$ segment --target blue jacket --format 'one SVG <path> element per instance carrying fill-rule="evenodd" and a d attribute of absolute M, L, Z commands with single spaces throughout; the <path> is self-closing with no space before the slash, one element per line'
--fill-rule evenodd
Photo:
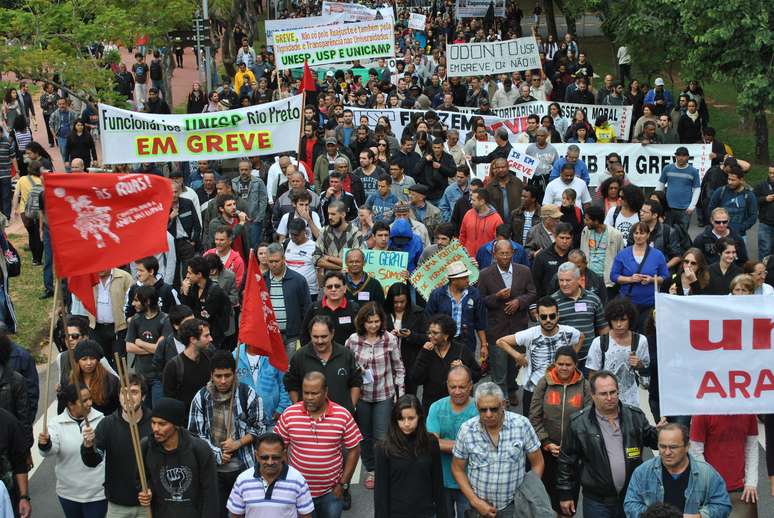
<path fill-rule="evenodd" d="M 644 259 L 644 264 L 641 270 L 638 262 L 634 259 L 633 246 L 628 246 L 617 254 L 611 267 L 610 278 L 613 283 L 617 283 L 619 276 L 632 276 L 640 269 L 640 273 L 644 275 L 656 275 L 665 278 L 670 274 L 663 253 L 654 247 L 650 247 L 650 251 Z M 620 295 L 629 297 L 632 303 L 639 306 L 653 307 L 655 303 L 654 286 L 650 284 L 631 283 L 621 285 Z"/>
<path fill-rule="evenodd" d="M 686 495 L 685 509 L 681 511 L 687 514 L 699 514 L 704 518 L 728 518 L 732 508 L 724 480 L 712 466 L 689 455 L 690 461 L 690 473 Z M 664 489 L 662 481 L 662 465 L 658 456 L 645 462 L 634 470 L 629 483 L 624 502 L 624 510 L 627 518 L 639 518 L 652 503 L 663 502 L 664 494 Z"/>
<path fill-rule="evenodd" d="M 392 225 L 390 233 L 389 250 L 394 251 L 403 251 L 409 253 L 408 266 L 409 273 L 413 272 L 416 266 L 424 248 L 421 239 L 417 235 L 413 233 L 410 222 L 407 219 L 401 218 L 395 221 Z M 397 244 L 395 238 L 409 238 L 409 241 L 404 244 Z"/>
<path fill-rule="evenodd" d="M 395 206 L 399 200 L 391 191 L 386 197 L 382 197 L 378 192 L 368 196 L 365 205 L 373 213 L 373 222 L 383 221 L 389 224 L 394 219 L 394 215 L 393 211 Z"/>
<path fill-rule="evenodd" d="M 588 168 L 584 162 L 579 158 L 574 167 L 575 175 L 583 180 L 588 186 L 590 182 L 590 177 Z M 567 161 L 565 157 L 559 157 L 554 163 L 549 178 L 549 182 L 559 177 L 562 167 Z"/>
<path fill-rule="evenodd" d="M 286 267 L 284 276 L 282 280 L 283 288 L 283 296 L 285 304 L 286 320 L 286 330 L 285 334 L 287 338 L 294 338 L 298 336 L 302 326 L 303 319 L 312 303 L 309 288 L 306 279 L 298 273 Z M 268 290 L 270 290 L 270 272 L 267 271 L 264 275 L 264 281 Z"/>
<path fill-rule="evenodd" d="M 283 411 L 292 404 L 283 382 L 284 374 L 268 363 L 268 357 L 261 356 L 258 364 L 259 374 L 257 384 L 252 376 L 245 347 L 239 347 L 232 353 L 237 362 L 237 375 L 240 382 L 249 386 L 256 392 L 263 402 L 263 420 L 268 430 L 274 425 L 273 414 L 283 414 Z"/>
<path fill-rule="evenodd" d="M 461 299 L 462 313 L 459 337 L 464 341 L 470 350 L 475 351 L 476 345 L 476 331 L 486 330 L 487 324 L 487 308 L 477 288 L 469 285 L 466 295 Z M 452 316 L 452 301 L 447 285 L 434 289 L 431 294 L 424 311 L 428 317 L 441 313 Z"/>
<path fill-rule="evenodd" d="M 476 255 L 476 260 L 480 271 L 492 264 L 493 256 L 493 248 L 496 240 L 493 240 L 480 248 Z M 515 264 L 521 264 L 530 268 L 530 263 L 524 247 L 511 239 L 511 243 L 514 251 L 512 262 Z"/>
<path fill-rule="evenodd" d="M 467 190 L 463 192 L 456 182 L 448 186 L 445 190 L 439 202 L 438 207 L 441 211 L 443 220 L 445 222 L 451 221 L 452 212 L 456 203 L 464 194 Z"/>
<path fill-rule="evenodd" d="M 673 97 L 669 91 L 664 87 L 663 93 L 663 97 L 665 104 L 664 113 L 670 113 L 674 105 Z M 644 97 L 643 104 L 655 104 L 656 99 L 655 94 L 655 89 L 650 89 Z"/>
<path fill-rule="evenodd" d="M 714 190 L 711 196 L 708 209 L 710 212 L 718 207 L 725 208 L 729 214 L 730 226 L 742 236 L 756 223 L 758 212 L 758 205 L 756 197 L 753 191 L 749 188 L 745 187 L 739 192 L 734 191 L 726 186 L 722 186 Z"/>

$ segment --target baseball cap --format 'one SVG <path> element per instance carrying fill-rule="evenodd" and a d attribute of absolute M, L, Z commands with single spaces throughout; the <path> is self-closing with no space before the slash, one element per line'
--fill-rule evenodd
<path fill-rule="evenodd" d="M 677 156 L 689 156 L 689 152 L 686 147 L 682 146 L 681 146 L 676 149 L 675 154 Z"/>
<path fill-rule="evenodd" d="M 654 84 L 656 86 L 664 86 L 665 83 L 664 82 L 663 78 L 659 78 L 661 77 L 655 79 Z"/>

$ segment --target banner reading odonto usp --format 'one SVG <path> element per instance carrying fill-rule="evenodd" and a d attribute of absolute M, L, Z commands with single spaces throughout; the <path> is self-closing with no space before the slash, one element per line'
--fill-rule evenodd
<path fill-rule="evenodd" d="M 774 298 L 768 295 L 718 296 L 683 296 L 659 294 L 656 299 L 656 325 L 658 344 L 657 350 L 660 404 L 661 414 L 666 416 L 708 414 L 761 414 L 774 412 L 774 348 L 772 341 Z"/>
<path fill-rule="evenodd" d="M 298 136 L 300 132 L 302 97 L 299 95 L 278 101 L 234 110 L 183 115 L 152 114 L 129 111 L 106 105 L 99 105 L 99 119 L 103 162 L 108 164 L 219 159 L 264 155 L 296 150 Z"/>
<path fill-rule="evenodd" d="M 542 66 L 539 55 L 539 50 L 536 39 L 532 36 L 509 40 L 492 42 L 477 42 L 446 45 L 447 69 L 447 76 L 452 77 L 490 75 L 535 69 L 540 69 Z"/>

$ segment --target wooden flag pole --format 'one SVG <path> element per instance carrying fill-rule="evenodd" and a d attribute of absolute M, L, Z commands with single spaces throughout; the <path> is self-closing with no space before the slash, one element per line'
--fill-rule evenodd
<path fill-rule="evenodd" d="M 231 439 L 233 417 L 234 411 L 234 407 L 236 403 L 235 398 L 237 395 L 237 389 L 239 382 L 238 377 L 235 370 L 234 376 L 234 380 L 231 391 L 232 392 L 231 397 L 226 424 L 226 438 Z M 237 357 L 236 361 L 239 362 L 239 355 L 241 351 L 242 346 L 241 344 L 237 346 Z"/>
<path fill-rule="evenodd" d="M 44 396 L 43 433 L 48 434 L 47 423 L 47 418 L 50 396 L 50 382 L 52 366 L 52 362 L 54 354 L 54 331 L 56 326 L 57 316 L 57 308 L 60 296 L 60 280 L 56 277 L 55 282 L 51 313 L 51 319 L 49 333 L 49 345 L 46 378 Z"/>
<path fill-rule="evenodd" d="M 130 400 L 129 387 L 129 381 L 126 363 L 126 359 L 122 357 L 116 352 L 114 356 L 121 386 L 121 391 L 127 406 L 126 412 L 129 419 L 129 429 L 137 467 L 141 485 L 142 492 L 147 492 L 148 488 L 145 472 L 144 462 L 142 456 L 140 438 L 136 415 Z M 152 518 L 152 512 L 151 507 L 145 507 L 148 518 Z"/>

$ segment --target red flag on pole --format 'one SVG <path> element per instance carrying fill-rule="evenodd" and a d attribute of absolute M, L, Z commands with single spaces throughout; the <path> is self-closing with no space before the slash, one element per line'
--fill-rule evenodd
<path fill-rule="evenodd" d="M 288 360 L 284 344 L 270 299 L 270 295 L 267 289 L 256 258 L 251 249 L 249 260 L 247 276 L 244 288 L 242 309 L 239 326 L 239 342 L 245 344 L 249 353 L 269 357 L 269 363 L 282 372 L 286 372 L 288 368 Z"/>
<path fill-rule="evenodd" d="M 163 177 L 144 174 L 78 174 L 46 173 L 43 177 L 45 206 L 57 275 L 61 277 L 70 277 L 102 271 L 167 250 L 167 224 L 172 201 L 171 181 Z"/>
<path fill-rule="evenodd" d="M 87 274 L 69 277 L 67 278 L 69 292 L 77 296 L 87 311 L 96 317 L 96 302 L 94 298 L 94 293 L 93 288 L 100 281 L 96 272 L 91 274 Z"/>
<path fill-rule="evenodd" d="M 308 64 L 307 59 L 304 62 L 304 70 L 303 75 L 302 86 L 301 90 L 307 92 L 316 92 L 316 82 L 313 74 Z"/>

